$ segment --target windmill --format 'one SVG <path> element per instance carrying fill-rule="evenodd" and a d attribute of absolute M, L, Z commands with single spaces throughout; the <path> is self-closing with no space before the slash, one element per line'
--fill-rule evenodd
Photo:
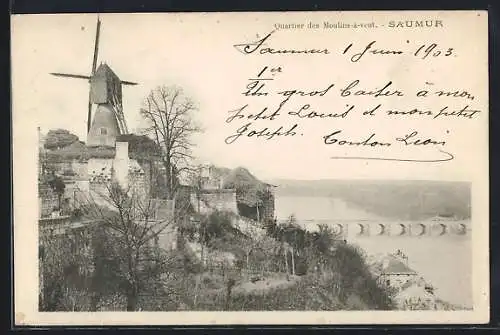
<path fill-rule="evenodd" d="M 97 24 L 92 67 L 90 76 L 64 73 L 50 73 L 55 76 L 88 80 L 90 84 L 87 121 L 87 145 L 114 145 L 115 140 L 117 135 L 129 133 L 123 112 L 122 99 L 122 85 L 137 85 L 137 83 L 120 80 L 107 64 L 103 63 L 96 69 L 98 54 L 101 22 L 98 16 Z M 93 120 L 92 117 L 92 104 L 98 105 Z"/>

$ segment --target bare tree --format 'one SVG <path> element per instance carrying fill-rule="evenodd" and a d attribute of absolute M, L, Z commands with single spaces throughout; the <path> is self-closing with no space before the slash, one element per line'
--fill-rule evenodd
<path fill-rule="evenodd" d="M 173 239 L 175 230 L 170 228 L 174 224 L 173 206 L 171 206 L 171 215 L 157 215 L 158 207 L 158 200 L 142 197 L 135 192 L 133 187 L 123 188 L 116 182 L 105 183 L 105 191 L 93 196 L 90 193 L 84 201 L 83 211 L 93 219 L 99 222 L 109 240 L 106 244 L 103 257 L 111 257 L 115 263 L 118 263 L 117 268 L 124 282 L 120 286 L 127 301 L 127 311 L 137 310 L 139 294 L 150 285 L 161 281 L 161 276 L 168 271 L 168 265 L 173 259 L 172 254 L 167 252 L 170 246 L 160 246 L 160 237 L 166 236 L 167 243 L 175 243 Z"/>
<path fill-rule="evenodd" d="M 190 168 L 190 162 L 192 159 L 192 148 L 194 145 L 191 141 L 191 137 L 196 133 L 201 132 L 201 128 L 194 122 L 193 114 L 197 109 L 194 103 L 190 98 L 186 97 L 181 88 L 173 86 L 169 87 L 163 86 L 159 86 L 150 92 L 146 98 L 140 111 L 141 114 L 148 124 L 148 128 L 145 129 L 146 133 L 154 139 L 162 149 L 163 153 L 161 158 L 165 169 L 168 198 L 173 200 L 178 184 L 177 176 L 185 170 Z"/>

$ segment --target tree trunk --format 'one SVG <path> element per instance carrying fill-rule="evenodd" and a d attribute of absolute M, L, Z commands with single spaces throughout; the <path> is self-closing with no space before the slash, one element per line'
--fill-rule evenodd
<path fill-rule="evenodd" d="M 287 255 L 287 250 L 285 247 L 284 250 L 285 263 L 286 269 L 286 275 L 288 281 L 289 272 L 289 269 Z"/>
<path fill-rule="evenodd" d="M 249 257 L 251 250 L 249 250 L 246 254 L 246 268 L 248 272 L 249 270 Z"/>
<path fill-rule="evenodd" d="M 195 294 L 194 292 L 193 304 L 195 311 L 197 305 L 198 295 L 199 287 L 201 279 L 201 273 L 196 277 Z"/>
<path fill-rule="evenodd" d="M 198 187 L 197 192 L 197 212 L 200 213 L 200 190 Z"/>
<path fill-rule="evenodd" d="M 150 197 L 154 197 L 153 198 L 157 197 L 156 192 L 153 192 L 153 185 L 156 183 L 153 183 L 153 172 L 152 161 L 150 160 L 148 161 L 149 169 L 149 193 Z"/>
<path fill-rule="evenodd" d="M 226 297 L 224 305 L 224 310 L 227 311 L 229 310 L 230 305 L 231 293 L 232 287 L 228 285 L 226 293 Z"/>
<path fill-rule="evenodd" d="M 170 162 L 166 161 L 164 161 L 165 172 L 166 174 L 165 179 L 166 185 L 167 199 L 172 200 L 173 198 L 172 189 L 171 166 Z"/>
<path fill-rule="evenodd" d="M 203 226 L 200 243 L 201 245 L 201 260 L 202 268 L 196 279 L 195 293 L 194 295 L 193 304 L 196 309 L 199 292 L 201 280 L 201 277 L 203 273 L 205 268 L 204 251 L 204 247 L 205 233 L 206 235 L 205 228 L 205 224 L 203 223 L 202 222 Z"/>
<path fill-rule="evenodd" d="M 57 195 L 58 199 L 58 209 L 60 214 L 62 214 L 61 211 L 62 207 L 61 209 L 62 203 L 62 195 L 63 195 L 62 193 L 58 193 Z"/>
<path fill-rule="evenodd" d="M 136 311 L 137 307 L 138 297 L 138 293 L 136 288 L 135 285 L 132 285 L 132 286 L 127 293 L 127 311 Z"/>
<path fill-rule="evenodd" d="M 292 248 L 292 254 L 291 252 L 292 258 L 291 257 L 292 262 L 292 275 L 295 275 L 295 264 L 294 255 L 294 251 Z"/>
<path fill-rule="evenodd" d="M 99 303 L 100 298 L 98 294 L 94 292 L 92 292 L 90 298 L 90 311 L 97 311 L 98 301 Z"/>

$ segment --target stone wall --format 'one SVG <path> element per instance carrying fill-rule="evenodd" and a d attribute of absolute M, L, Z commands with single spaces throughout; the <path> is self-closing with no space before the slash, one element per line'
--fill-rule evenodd
<path fill-rule="evenodd" d="M 157 242 L 159 247 L 163 249 L 168 251 L 177 249 L 178 229 L 176 222 L 175 223 L 174 218 L 175 200 L 150 199 L 150 206 L 154 209 L 153 218 L 157 220 L 160 227 L 164 226 L 164 229 L 158 234 L 158 238 Z"/>
<path fill-rule="evenodd" d="M 83 161 L 76 159 L 72 159 L 66 161 L 54 163 L 50 164 L 55 168 L 55 173 L 62 176 L 67 177 L 78 179 L 88 179 L 88 161 Z"/>
<path fill-rule="evenodd" d="M 263 200 L 262 209 L 262 218 L 260 218 L 264 221 L 270 221 L 274 220 L 275 212 L 275 200 L 274 193 L 270 191 L 267 191 Z"/>
<path fill-rule="evenodd" d="M 73 160 L 71 164 L 71 169 L 76 174 L 74 175 L 80 179 L 88 179 L 88 164 L 85 160 L 84 162 L 77 160 Z"/>
<path fill-rule="evenodd" d="M 95 204 L 99 206 L 102 206 L 114 209 L 112 205 L 109 200 L 109 182 L 101 182 L 95 181 L 89 183 L 89 190 L 88 194 L 83 193 L 82 196 L 87 198 L 83 200 L 90 204 Z"/>
<path fill-rule="evenodd" d="M 144 201 L 150 197 L 150 190 L 149 177 L 146 173 L 138 163 L 137 161 L 131 159 L 129 162 L 128 171 L 127 182 L 129 186 L 130 194 L 132 194 L 139 197 L 139 199 L 143 199 Z"/>
<path fill-rule="evenodd" d="M 52 213 L 54 208 L 59 207 L 59 200 L 57 195 L 49 186 L 45 185 L 40 185 L 38 198 L 39 200 L 39 217 L 48 217 Z"/>
<path fill-rule="evenodd" d="M 90 182 L 96 182 L 111 181 L 113 166 L 113 159 L 101 158 L 91 158 L 88 162 L 88 177 Z"/>
<path fill-rule="evenodd" d="M 203 190 L 199 193 L 200 211 L 201 213 L 205 214 L 213 212 L 215 210 L 223 211 L 227 211 L 235 213 L 238 213 L 236 198 L 236 194 L 235 190 L 223 189 L 218 190 Z M 198 196 L 196 192 L 192 192 L 190 197 L 192 206 L 196 209 L 198 208 Z"/>
<path fill-rule="evenodd" d="M 164 227 L 166 228 L 162 230 L 162 232 L 158 234 L 158 247 L 159 247 L 164 250 L 169 251 L 176 250 L 177 248 L 178 231 L 177 227 L 173 224 L 171 224 Z"/>

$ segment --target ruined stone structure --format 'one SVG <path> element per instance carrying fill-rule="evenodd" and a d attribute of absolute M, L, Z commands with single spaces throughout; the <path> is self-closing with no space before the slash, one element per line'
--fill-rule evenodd
<path fill-rule="evenodd" d="M 59 208 L 59 199 L 56 193 L 47 185 L 41 184 L 38 189 L 39 195 L 38 199 L 39 201 L 39 217 L 49 217 L 55 208 Z"/>
<path fill-rule="evenodd" d="M 200 172 L 200 182 L 202 189 L 207 190 L 212 190 L 223 189 L 224 183 L 224 175 L 222 171 L 214 166 L 215 165 L 205 164 L 200 167 L 201 171 Z"/>
<path fill-rule="evenodd" d="M 275 206 L 275 199 L 274 190 L 275 186 L 270 184 L 265 184 L 265 189 L 262 202 L 262 217 L 261 221 L 270 221 L 274 220 Z"/>
<path fill-rule="evenodd" d="M 116 155 L 112 158 L 91 157 L 86 164 L 87 169 L 86 173 L 80 173 L 71 179 L 66 179 L 65 197 L 71 200 L 71 207 L 76 208 L 89 203 L 115 210 L 108 200 L 110 182 L 115 181 L 132 196 L 136 197 L 150 208 L 148 222 L 158 221 L 162 227 L 165 222 L 165 228 L 149 243 L 165 250 L 171 250 L 176 249 L 178 235 L 174 215 L 175 202 L 170 200 L 150 199 L 150 191 L 151 187 L 148 174 L 137 161 L 129 157 L 128 142 L 116 142 Z M 39 219 L 40 273 L 39 277 L 41 292 L 45 292 L 43 288 L 52 281 L 63 277 L 63 273 L 70 273 L 77 282 L 89 277 L 93 272 L 95 233 L 101 222 L 97 220 L 75 219 L 68 216 Z M 45 186 L 39 194 L 42 215 L 47 216 L 57 199 L 57 195 Z M 40 297 L 42 302 L 46 297 L 42 293 Z M 74 264 L 78 264 L 78 268 L 72 268 Z M 87 175 L 87 180 L 81 177 Z"/>
<path fill-rule="evenodd" d="M 191 202 L 195 208 L 200 207 L 201 212 L 209 212 L 214 209 L 230 211 L 262 222 L 274 219 L 275 206 L 274 185 L 263 183 L 249 173 L 249 171 L 243 168 L 237 168 L 233 170 L 222 168 L 209 164 L 205 164 L 200 167 L 200 181 L 201 190 L 197 192 L 193 191 L 191 195 Z"/>
<path fill-rule="evenodd" d="M 191 204 L 193 208 L 203 214 L 209 214 L 215 210 L 232 212 L 233 213 L 238 213 L 236 198 L 236 194 L 235 190 L 229 189 L 214 189 L 212 190 L 205 190 L 195 191 L 191 192 L 190 199 Z"/>

